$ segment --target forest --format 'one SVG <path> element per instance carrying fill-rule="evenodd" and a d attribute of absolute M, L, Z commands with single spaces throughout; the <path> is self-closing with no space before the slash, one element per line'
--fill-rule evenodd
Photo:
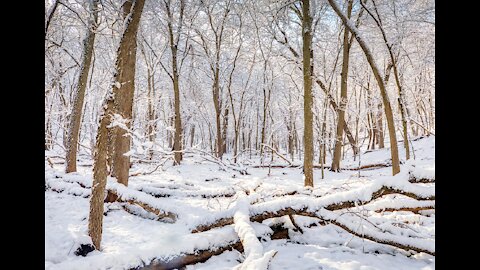
<path fill-rule="evenodd" d="M 45 269 L 123 269 L 127 270 L 168 269 L 251 269 L 255 270 L 306 269 L 435 269 L 435 0 L 45 0 Z"/>

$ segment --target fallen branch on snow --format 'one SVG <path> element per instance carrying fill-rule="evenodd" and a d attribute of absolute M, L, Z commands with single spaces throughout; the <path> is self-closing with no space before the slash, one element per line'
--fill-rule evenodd
<path fill-rule="evenodd" d="M 262 245 L 256 236 L 255 231 L 250 224 L 249 211 L 249 206 L 250 204 L 247 196 L 243 195 L 239 191 L 239 196 L 237 199 L 237 205 L 238 209 L 235 213 L 233 218 L 234 220 L 235 229 L 245 250 L 245 259 L 243 263 L 234 268 L 236 270 L 252 269 L 261 270 L 266 270 L 271 259 L 276 253 L 275 249 L 265 253 L 264 254 Z"/>
<path fill-rule="evenodd" d="M 309 216 L 314 217 L 317 210 L 323 208 L 330 211 L 344 209 L 366 204 L 385 195 L 392 194 L 400 194 L 418 200 L 434 200 L 435 196 L 427 193 L 417 192 L 412 186 L 408 192 L 395 187 L 382 185 L 375 190 L 368 190 L 370 187 L 327 195 L 319 198 L 291 198 L 281 205 L 280 200 L 286 200 L 283 197 L 276 201 L 269 201 L 256 204 L 253 213 L 249 220 L 260 222 L 268 218 L 274 217 L 278 217 L 291 214 L 295 214 L 295 211 L 301 211 L 305 213 L 309 212 Z M 227 216 L 223 217 L 213 222 L 196 226 L 192 231 L 192 233 L 200 232 L 227 225 L 233 224 L 233 216 L 228 212 Z M 360 198 L 360 193 L 368 193 L 364 198 Z M 413 184 L 406 182 L 406 187 Z M 287 205 L 296 205 L 295 207 L 285 206 Z M 262 209 L 269 209 L 269 211 L 265 211 Z"/>

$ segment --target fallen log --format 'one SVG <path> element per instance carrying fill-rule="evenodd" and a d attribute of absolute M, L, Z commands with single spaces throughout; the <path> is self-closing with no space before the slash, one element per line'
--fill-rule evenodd
<path fill-rule="evenodd" d="M 301 164 L 293 165 L 282 165 L 277 164 L 273 165 L 253 165 L 252 168 L 297 168 L 302 166 Z"/>
<path fill-rule="evenodd" d="M 409 182 L 412 183 L 435 183 L 435 179 L 421 178 L 418 179 L 414 177 L 413 177 L 409 179 Z"/>
<path fill-rule="evenodd" d="M 341 170 L 357 171 L 360 170 L 371 170 L 381 168 L 391 167 L 391 163 L 380 163 L 378 164 L 371 164 L 363 165 L 359 167 L 347 168 L 341 168 Z M 251 167 L 256 168 L 297 168 L 303 166 L 300 164 L 291 164 L 287 165 L 275 164 L 273 165 L 255 165 Z M 321 165 L 316 164 L 318 165 L 313 165 L 314 170 L 315 169 L 321 169 Z M 327 165 L 324 165 L 323 167 L 324 169 L 328 169 L 331 167 Z"/>
<path fill-rule="evenodd" d="M 358 237 L 372 241 L 377 243 L 382 244 L 393 246 L 407 251 L 413 250 L 413 251 L 426 253 L 435 256 L 435 252 L 431 250 L 421 247 L 416 246 L 409 244 L 396 242 L 392 240 L 388 239 L 380 239 L 369 234 L 364 232 L 361 233 L 357 232 L 352 228 L 336 220 L 323 217 L 319 216 L 325 221 L 331 223 Z M 386 233 L 385 236 L 389 236 Z M 388 238 L 390 237 L 385 237 Z"/>
<path fill-rule="evenodd" d="M 198 197 L 207 199 L 223 197 L 232 197 L 236 194 L 233 190 L 217 191 L 209 193 L 204 193 L 200 190 L 193 190 L 177 191 L 166 189 L 147 187 L 143 187 L 138 190 L 153 196 L 157 198 L 161 198 L 174 196 L 179 197 Z"/>
<path fill-rule="evenodd" d="M 362 206 L 374 200 L 386 195 L 393 194 L 400 194 L 420 201 L 431 200 L 435 200 L 435 196 L 423 196 L 416 194 L 412 192 L 408 192 L 398 189 L 386 186 L 382 186 L 379 190 L 373 193 L 370 200 L 365 201 L 361 202 L 357 201 L 347 201 L 335 204 L 332 204 L 325 207 L 324 208 L 331 211 L 336 210 L 344 209 L 354 207 L 361 203 Z"/>
<path fill-rule="evenodd" d="M 188 265 L 192 265 L 198 263 L 202 263 L 206 261 L 212 257 L 219 255 L 226 251 L 236 250 L 241 253 L 245 252 L 241 241 L 236 241 L 236 242 L 210 250 L 211 249 L 202 250 L 198 250 L 191 254 L 184 254 L 174 258 L 167 261 L 159 259 L 154 259 L 148 264 L 134 268 L 128 270 L 161 270 L 182 269 Z M 289 239 L 288 229 L 279 224 L 269 227 L 273 230 L 273 234 L 269 237 L 273 240 L 276 239 Z"/>
<path fill-rule="evenodd" d="M 174 223 L 177 219 L 177 215 L 173 213 L 166 211 L 161 210 L 152 206 L 147 203 L 134 199 L 125 199 L 118 195 L 118 194 L 115 190 L 111 189 L 109 189 L 109 191 L 112 195 L 116 197 L 118 202 L 126 202 L 130 204 L 139 206 L 140 207 L 146 211 L 154 214 L 157 216 L 157 220 L 159 220 L 170 223 Z"/>
<path fill-rule="evenodd" d="M 236 233 L 237 233 L 244 248 L 245 260 L 241 264 L 234 268 L 240 270 L 247 269 L 266 270 L 271 259 L 277 252 L 273 250 L 264 253 L 262 243 L 257 239 L 255 231 L 251 225 L 250 221 L 249 210 L 250 201 L 244 193 L 239 192 L 237 202 L 237 210 L 234 215 L 234 228 Z"/>
<path fill-rule="evenodd" d="M 375 210 L 375 212 L 379 213 L 384 212 L 405 211 L 407 211 L 412 212 L 416 214 L 421 214 L 418 212 L 425 210 L 433 210 L 436 208 L 433 206 L 426 206 L 424 207 L 409 207 L 391 208 L 387 208 Z"/>
<path fill-rule="evenodd" d="M 50 179 L 46 179 L 45 182 L 45 190 L 50 190 L 59 193 L 63 193 L 75 196 L 84 197 L 82 198 L 87 198 L 89 197 L 91 193 L 90 189 L 87 189 L 81 186 L 77 183 L 71 183 L 60 180 Z"/>
<path fill-rule="evenodd" d="M 399 194 L 418 200 L 434 200 L 436 196 L 431 196 L 404 191 L 396 188 L 382 185 L 366 199 L 361 199 L 355 198 L 349 199 L 345 199 L 345 201 L 331 203 L 330 197 L 331 198 L 337 194 L 328 195 L 316 199 L 316 203 L 310 203 L 315 200 L 306 201 L 308 200 L 303 198 L 298 198 L 298 204 L 306 203 L 317 206 L 309 210 L 308 206 L 295 208 L 280 206 L 275 206 L 274 210 L 267 212 L 263 211 L 258 214 L 253 214 L 250 218 L 251 221 L 260 222 L 268 218 L 277 217 L 294 214 L 296 211 L 300 211 L 304 213 L 304 215 L 315 217 L 316 215 L 316 210 L 323 208 L 330 211 L 350 208 L 355 206 L 368 204 L 368 203 L 385 195 L 392 194 Z M 231 224 L 233 223 L 233 216 L 228 216 L 218 219 L 217 221 L 210 223 L 197 225 L 192 231 L 192 233 L 196 233 Z M 268 205 L 272 203 L 271 201 L 267 202 L 256 204 L 256 209 L 261 209 L 263 205 Z M 346 191 L 345 194 L 351 194 L 351 191 Z M 294 198 L 292 198 L 292 204 Z"/>
<path fill-rule="evenodd" d="M 384 239 L 379 238 L 374 236 L 370 233 L 364 231 L 361 233 L 357 232 L 351 227 L 333 218 L 326 217 L 324 212 L 323 214 L 318 212 L 313 213 L 305 209 L 299 210 L 288 208 L 278 212 L 265 212 L 259 215 L 251 217 L 251 221 L 261 222 L 266 219 L 280 217 L 287 215 L 298 215 L 302 216 L 315 217 L 321 220 L 317 223 L 320 225 L 333 224 L 358 237 L 362 238 L 378 243 L 388 245 L 402 249 L 407 251 L 412 250 L 418 252 L 423 252 L 435 256 L 435 252 L 420 246 L 420 247 L 414 245 L 403 243 L 396 242 L 388 238 L 392 238 L 397 237 L 389 234 L 383 233 L 377 233 L 382 235 Z"/>

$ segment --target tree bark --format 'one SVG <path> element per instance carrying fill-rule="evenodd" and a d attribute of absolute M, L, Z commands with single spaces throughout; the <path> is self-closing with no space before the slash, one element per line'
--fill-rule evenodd
<path fill-rule="evenodd" d="M 341 93 L 340 104 L 338 112 L 338 120 L 336 132 L 336 137 L 334 151 L 333 159 L 332 160 L 331 171 L 338 172 L 340 171 L 340 163 L 341 151 L 343 144 L 343 133 L 345 121 L 345 114 L 347 103 L 347 84 L 348 78 L 349 56 L 350 47 L 349 44 L 349 32 L 346 26 L 344 30 L 343 43 L 343 55 L 341 77 Z M 350 19 L 352 10 L 353 0 L 348 0 L 347 15 Z"/>
<path fill-rule="evenodd" d="M 77 150 L 84 100 L 87 83 L 93 52 L 95 37 L 95 32 L 97 28 L 98 8 L 99 0 L 93 0 L 91 3 L 90 10 L 91 14 L 87 31 L 87 35 L 84 40 L 83 58 L 74 99 L 72 111 L 69 118 L 70 121 L 68 129 L 68 141 L 66 155 L 66 173 L 76 172 L 76 166 Z"/>
<path fill-rule="evenodd" d="M 103 109 L 103 113 L 100 118 L 100 122 L 97 133 L 93 169 L 93 178 L 92 191 L 90 199 L 90 208 L 88 226 L 88 233 L 92 240 L 94 247 L 98 250 L 100 250 L 101 245 L 104 205 L 104 196 L 108 172 L 107 164 L 108 136 L 109 130 L 107 127 L 111 121 L 111 110 L 112 106 L 108 106 L 108 104 L 113 104 L 113 94 L 110 93 L 105 102 Z"/>
<path fill-rule="evenodd" d="M 168 27 L 169 43 L 172 56 L 172 78 L 174 93 L 174 109 L 175 115 L 174 120 L 175 130 L 173 146 L 174 156 L 174 165 L 179 165 L 183 157 L 182 152 L 183 147 L 182 142 L 182 138 L 183 136 L 181 120 L 180 107 L 179 74 L 177 65 L 178 65 L 177 61 L 178 43 L 181 27 L 182 22 L 183 24 L 184 1 L 182 0 L 180 2 L 180 14 L 178 31 L 176 41 L 173 32 L 173 16 L 170 5 L 170 0 L 164 0 L 167 12 L 168 19 L 167 26 Z"/>
<path fill-rule="evenodd" d="M 114 98 L 114 113 L 120 115 L 126 121 L 125 125 L 129 129 L 131 128 L 132 114 L 135 85 L 135 75 L 137 43 L 137 33 L 142 12 L 145 0 L 129 0 L 124 3 L 123 7 L 124 17 L 128 20 L 117 51 L 116 70 L 114 77 L 114 84 L 113 88 Z M 128 182 L 130 163 L 130 157 L 123 155 L 130 151 L 131 138 L 127 135 L 129 131 L 117 127 L 114 132 L 113 151 L 112 176 L 117 178 L 117 181 L 127 186 Z"/>
<path fill-rule="evenodd" d="M 303 169 L 305 177 L 304 185 L 307 186 L 313 187 L 313 116 L 312 107 L 313 103 L 312 90 L 312 81 L 311 74 L 312 76 L 311 62 L 313 54 L 311 49 L 312 35 L 311 31 L 312 19 L 310 13 L 310 0 L 302 0 L 303 2 L 302 10 L 303 14 L 302 25 L 303 51 L 303 71 L 304 93 L 304 165 Z"/>

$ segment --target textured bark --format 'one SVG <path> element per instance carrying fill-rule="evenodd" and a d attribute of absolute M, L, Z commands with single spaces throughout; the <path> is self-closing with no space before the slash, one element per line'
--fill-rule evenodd
<path fill-rule="evenodd" d="M 343 133 L 345 121 L 345 114 L 347 103 L 347 83 L 348 79 L 349 59 L 350 46 L 349 45 L 349 32 L 346 26 L 344 30 L 343 43 L 343 52 L 341 78 L 341 91 L 340 104 L 338 112 L 338 120 L 336 132 L 336 137 L 334 149 L 334 154 L 332 160 L 331 171 L 337 172 L 340 171 L 340 164 L 341 152 L 343 144 Z M 350 19 L 352 10 L 353 0 L 348 0 L 347 15 Z"/>
<path fill-rule="evenodd" d="M 229 107 L 227 106 L 226 105 L 224 111 L 223 115 L 222 132 L 222 155 L 226 153 L 227 151 L 227 137 L 228 123 L 229 111 Z"/>
<path fill-rule="evenodd" d="M 172 65 L 172 74 L 171 76 L 173 85 L 174 95 L 174 115 L 175 113 L 174 121 L 175 131 L 173 144 L 174 158 L 174 165 L 179 165 L 183 157 L 182 152 L 183 147 L 182 143 L 183 139 L 182 140 L 183 134 L 182 129 L 180 109 L 180 99 L 179 78 L 178 65 L 177 61 L 178 43 L 181 27 L 182 22 L 183 24 L 184 1 L 182 0 L 180 2 L 180 15 L 179 22 L 180 26 L 178 27 L 177 38 L 174 37 L 173 28 L 173 16 L 170 5 L 171 1 L 164 0 L 165 5 L 167 12 L 168 19 L 167 23 L 169 42 L 172 58 L 171 57 Z"/>
<path fill-rule="evenodd" d="M 103 220 L 104 204 L 104 195 L 108 172 L 107 165 L 108 136 L 109 130 L 107 127 L 111 121 L 110 116 L 111 112 L 108 105 L 113 103 L 112 94 L 110 93 L 103 107 L 103 114 L 100 118 L 100 123 L 98 128 L 96 142 L 94 158 L 92 191 L 90 201 L 90 208 L 88 226 L 88 233 L 92 240 L 94 247 L 98 250 L 100 250 L 101 244 Z"/>
<path fill-rule="evenodd" d="M 223 139 L 221 129 L 221 108 L 220 102 L 219 75 L 219 69 L 218 64 L 217 62 L 217 67 L 215 68 L 214 77 L 213 92 L 212 90 L 213 96 L 213 100 L 215 112 L 216 128 L 216 156 L 221 159 L 223 155 Z"/>
<path fill-rule="evenodd" d="M 312 69 L 311 62 L 313 55 L 311 47 L 312 37 L 312 19 L 310 13 L 310 0 L 303 0 L 302 13 L 303 13 L 302 26 L 303 50 L 303 71 L 304 93 L 304 165 L 303 169 L 305 177 L 304 185 L 313 187 L 313 115 L 312 108 L 313 104 L 312 89 Z"/>
<path fill-rule="evenodd" d="M 384 81 L 380 75 L 380 72 L 374 60 L 371 52 L 362 38 L 360 37 L 351 23 L 340 10 L 334 0 L 328 0 L 328 1 L 335 12 L 342 20 L 346 28 L 350 29 L 349 30 L 356 39 L 363 51 L 371 68 L 379 86 L 381 94 L 385 112 L 389 134 L 390 142 L 392 165 L 392 175 L 395 175 L 400 172 L 400 164 L 398 154 L 398 148 L 396 136 L 395 126 L 393 120 L 393 114 L 390 103 L 388 95 L 386 91 L 385 85 Z"/>
<path fill-rule="evenodd" d="M 376 135 L 378 146 L 379 149 L 383 149 L 385 147 L 384 144 L 384 138 L 383 119 L 382 104 L 380 103 L 378 103 L 377 110 L 377 114 L 376 119 L 377 123 L 377 127 L 376 131 L 377 131 Z"/>
<path fill-rule="evenodd" d="M 84 40 L 84 45 L 82 57 L 83 58 L 74 98 L 72 111 L 69 118 L 68 137 L 68 142 L 66 152 L 66 173 L 75 172 L 76 170 L 76 163 L 78 142 L 85 94 L 87 85 L 87 81 L 92 59 L 95 37 L 95 32 L 97 27 L 98 9 L 99 0 L 92 0 L 90 9 L 91 15 L 90 17 L 87 34 Z"/>
<path fill-rule="evenodd" d="M 114 77 L 113 94 L 114 92 L 114 113 L 122 116 L 126 121 L 126 127 L 130 130 L 132 118 L 133 101 L 135 86 L 135 72 L 136 60 L 137 38 L 137 32 L 145 0 L 129 0 L 123 4 L 124 17 L 128 20 L 117 51 L 116 70 Z M 129 132 L 117 127 L 114 132 L 113 151 L 112 176 L 116 177 L 118 182 L 127 186 L 128 182 L 130 163 L 130 157 L 123 155 L 130 151 L 130 146 L 131 140 L 130 136 L 126 136 Z"/>

